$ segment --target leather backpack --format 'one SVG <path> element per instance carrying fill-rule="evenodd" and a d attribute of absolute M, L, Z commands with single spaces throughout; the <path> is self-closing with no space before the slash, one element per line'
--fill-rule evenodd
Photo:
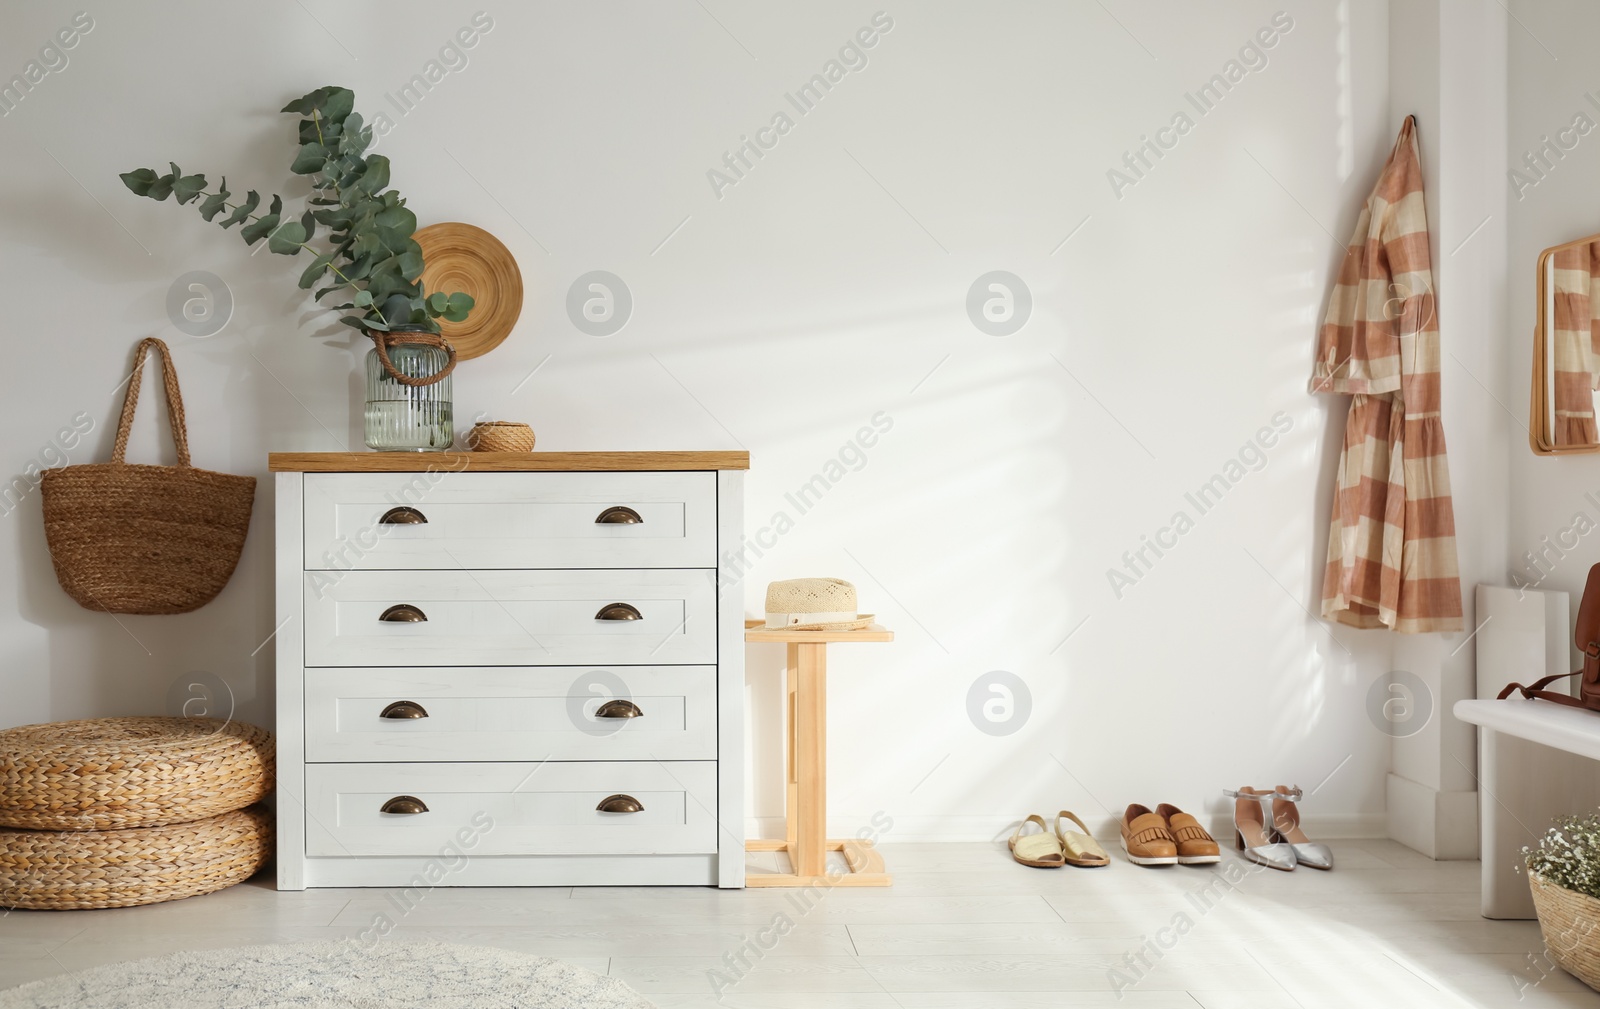
<path fill-rule="evenodd" d="M 1499 695 L 1499 699 L 1505 699 L 1514 691 L 1520 691 L 1524 698 L 1539 698 L 1571 706 L 1600 711 L 1600 564 L 1596 564 L 1590 570 L 1578 611 L 1574 642 L 1583 655 L 1583 667 L 1571 673 L 1543 677 L 1530 686 L 1513 683 L 1505 687 Z M 1543 688 L 1555 681 L 1571 676 L 1581 676 L 1579 697 L 1552 692 Z"/>

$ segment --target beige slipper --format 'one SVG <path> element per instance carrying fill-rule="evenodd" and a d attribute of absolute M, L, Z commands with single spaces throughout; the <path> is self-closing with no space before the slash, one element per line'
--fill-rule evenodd
<path fill-rule="evenodd" d="M 1058 813 L 1056 824 L 1056 834 L 1060 842 L 1066 863 L 1081 867 L 1091 867 L 1104 866 L 1110 863 L 1109 857 L 1102 847 L 1089 833 L 1088 829 L 1078 817 L 1070 811 L 1063 810 Z M 1077 831 L 1066 829 L 1063 824 L 1069 820 L 1078 827 Z"/>
<path fill-rule="evenodd" d="M 1008 845 L 1016 861 L 1024 865 L 1035 867 L 1056 868 L 1062 867 L 1066 861 L 1060 840 L 1051 832 L 1041 817 L 1035 814 L 1030 816 L 1020 824 L 1015 834 L 1010 838 Z M 1029 823 L 1037 824 L 1041 832 L 1024 836 L 1023 832 Z"/>

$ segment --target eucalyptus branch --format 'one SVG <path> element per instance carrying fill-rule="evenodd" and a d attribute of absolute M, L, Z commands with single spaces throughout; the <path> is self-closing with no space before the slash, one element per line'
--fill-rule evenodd
<path fill-rule="evenodd" d="M 208 192 L 205 175 L 184 175 L 174 162 L 166 176 L 146 168 L 123 174 L 120 178 L 133 193 L 163 202 L 170 195 L 181 205 L 196 201 L 200 214 L 209 223 L 225 210 L 231 213 L 216 224 L 225 229 L 238 223 L 247 246 L 264 239 L 273 254 L 296 255 L 304 248 L 315 257 L 299 278 L 299 287 L 309 289 L 330 271 L 340 282 L 315 292 L 316 300 L 347 287 L 357 292 L 355 300 L 338 308 L 355 311 L 339 320 L 358 329 L 384 331 L 403 324 L 417 324 L 437 334 L 440 320 L 456 322 L 466 319 L 474 300 L 463 292 L 427 294 L 419 281 L 425 265 L 421 247 L 413 238 L 418 222 L 398 192 L 387 188 L 391 168 L 385 156 L 364 154 L 372 142 L 372 131 L 354 110 L 354 94 L 345 88 L 323 87 L 288 104 L 282 111 L 301 115 L 300 146 L 290 171 L 312 177 L 315 196 L 298 219 L 284 216 L 282 197 L 273 194 L 266 214 L 255 213 L 262 198 L 253 190 L 243 203 L 230 203 L 225 177 L 215 192 Z M 308 243 L 321 224 L 336 238 L 330 251 L 320 253 Z"/>

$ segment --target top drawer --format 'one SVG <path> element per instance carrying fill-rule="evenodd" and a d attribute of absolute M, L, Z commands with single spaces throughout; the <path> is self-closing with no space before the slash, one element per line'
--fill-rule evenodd
<path fill-rule="evenodd" d="M 425 473 L 359 474 L 308 474 L 305 479 L 305 570 L 716 567 L 716 475 L 706 472 L 545 473 L 477 473 L 440 471 Z"/>

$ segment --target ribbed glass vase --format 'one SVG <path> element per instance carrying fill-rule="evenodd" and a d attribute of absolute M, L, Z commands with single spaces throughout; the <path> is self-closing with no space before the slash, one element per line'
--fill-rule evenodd
<path fill-rule="evenodd" d="M 381 451 L 443 451 L 453 445 L 452 381 L 449 375 L 434 383 L 414 386 L 397 381 L 385 368 L 378 351 L 375 347 L 366 356 L 365 442 L 370 449 Z M 390 363 L 399 374 L 413 378 L 434 376 L 446 367 L 449 357 L 445 349 L 425 344 L 404 342 L 409 330 L 397 326 L 388 336 L 386 347 Z M 426 329 L 418 326 L 414 332 L 425 333 Z"/>

